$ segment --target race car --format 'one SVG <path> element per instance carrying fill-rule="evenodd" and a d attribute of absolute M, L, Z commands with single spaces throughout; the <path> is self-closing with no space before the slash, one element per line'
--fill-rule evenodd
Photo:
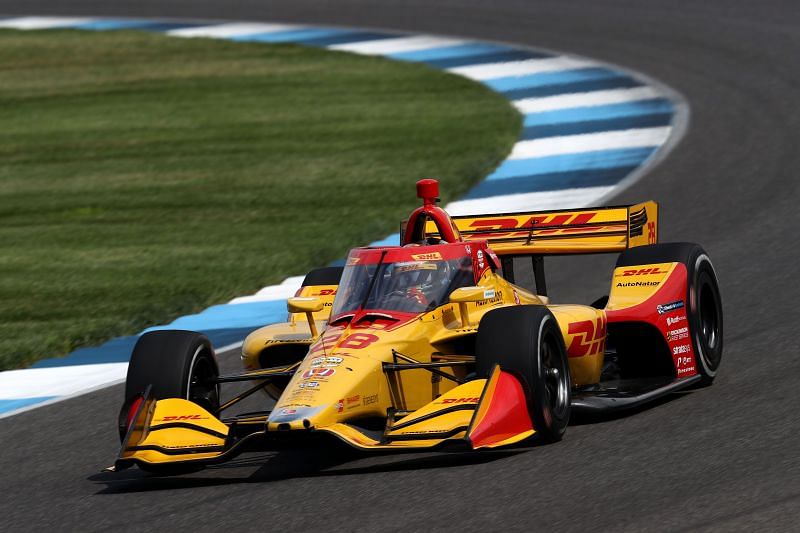
<path fill-rule="evenodd" d="M 451 217 L 438 205 L 438 182 L 424 179 L 416 184 L 422 203 L 402 225 L 400 246 L 356 248 L 349 253 L 343 267 L 329 267 L 309 272 L 295 297 L 288 299 L 288 322 L 265 326 L 249 334 L 242 347 L 243 373 L 220 375 L 213 347 L 204 335 L 187 331 L 157 331 L 144 334 L 136 344 L 129 366 L 119 425 L 122 448 L 113 468 L 118 470 L 133 465 L 155 472 L 168 472 L 226 461 L 244 450 L 277 448 L 310 439 L 338 439 L 360 450 L 480 450 L 512 445 L 532 437 L 550 443 L 561 439 L 574 412 L 604 413 L 631 408 L 678 390 L 712 383 L 722 357 L 723 329 L 721 300 L 717 277 L 710 258 L 699 245 L 687 243 L 658 244 L 658 207 L 654 201 L 628 206 L 522 213 Z M 619 252 L 608 295 L 591 305 L 553 304 L 548 299 L 544 271 L 545 255 Z M 514 258 L 529 257 L 535 286 L 532 291 L 515 284 Z M 263 411 L 230 414 L 231 408 L 249 395 L 264 392 Z M 253 382 L 247 390 L 223 399 L 221 385 L 241 381 Z"/>

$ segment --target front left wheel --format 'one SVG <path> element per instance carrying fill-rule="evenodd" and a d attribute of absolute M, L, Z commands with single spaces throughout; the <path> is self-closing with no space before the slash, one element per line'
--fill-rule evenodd
<path fill-rule="evenodd" d="M 476 370 L 479 377 L 488 377 L 495 364 L 517 376 L 526 392 L 528 408 L 537 435 L 546 442 L 560 441 L 564 434 L 571 414 L 571 380 L 566 350 L 561 331 L 553 314 L 545 306 L 524 305 L 504 307 L 490 311 L 481 319 L 476 340 Z"/>
<path fill-rule="evenodd" d="M 177 330 L 152 331 L 142 335 L 136 344 L 129 364 L 126 382 L 124 404 L 119 416 L 120 438 L 124 438 L 133 414 L 138 406 L 146 389 L 150 385 L 152 394 L 156 399 L 181 398 L 194 402 L 216 416 L 220 405 L 219 385 L 216 381 L 219 371 L 213 348 L 206 336 L 196 332 Z"/>

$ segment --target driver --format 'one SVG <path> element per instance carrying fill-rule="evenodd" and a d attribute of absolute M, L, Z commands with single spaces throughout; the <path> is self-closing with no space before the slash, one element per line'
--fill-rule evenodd
<path fill-rule="evenodd" d="M 387 294 L 391 297 L 407 299 L 408 303 L 403 303 L 403 307 L 415 312 L 423 311 L 438 304 L 438 300 L 446 289 L 449 278 L 448 271 L 449 267 L 446 261 L 437 262 L 419 261 L 397 263 L 393 269 L 390 289 Z"/>

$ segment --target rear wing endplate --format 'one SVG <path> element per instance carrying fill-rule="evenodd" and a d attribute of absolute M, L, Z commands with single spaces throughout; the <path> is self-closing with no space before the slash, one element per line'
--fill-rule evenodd
<path fill-rule="evenodd" d="M 486 240 L 497 255 L 539 255 L 617 252 L 633 247 L 656 243 L 658 239 L 658 207 L 656 202 L 649 201 L 629 206 L 606 207 L 504 214 L 456 216 L 452 218 L 464 241 Z M 438 234 L 435 224 L 429 220 L 426 226 L 426 237 L 437 238 Z"/>

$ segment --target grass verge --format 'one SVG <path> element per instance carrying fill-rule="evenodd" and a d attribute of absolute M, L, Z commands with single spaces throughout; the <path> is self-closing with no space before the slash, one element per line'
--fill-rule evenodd
<path fill-rule="evenodd" d="M 520 117 L 502 97 L 473 82 L 418 65 L 286 45 L 262 45 L 200 39 L 186 40 L 139 32 L 19 31 L 0 31 L 0 285 L 0 369 L 20 368 L 40 358 L 53 357 L 220 303 L 343 256 L 350 247 L 370 242 L 397 230 L 400 221 L 417 204 L 413 183 L 422 176 L 440 179 L 445 202 L 458 197 L 502 160 L 517 137 Z"/>

